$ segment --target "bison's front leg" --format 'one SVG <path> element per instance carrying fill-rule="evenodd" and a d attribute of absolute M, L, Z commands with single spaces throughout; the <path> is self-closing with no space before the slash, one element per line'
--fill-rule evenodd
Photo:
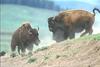
<path fill-rule="evenodd" d="M 70 40 L 71 39 L 75 38 L 75 32 L 70 32 L 69 35 Z"/>
<path fill-rule="evenodd" d="M 25 49 L 26 49 L 23 43 L 20 45 L 21 53 L 22 58 L 24 55 L 25 57 Z"/>
<path fill-rule="evenodd" d="M 20 50 L 22 51 L 21 54 L 22 57 L 25 56 L 25 49 L 22 49 L 24 50 Z"/>
<path fill-rule="evenodd" d="M 12 52 L 10 56 L 13 57 L 17 56 L 16 55 L 15 51 L 16 49 L 17 44 L 16 43 L 14 40 L 12 40 L 11 45 L 11 50 Z"/>
<path fill-rule="evenodd" d="M 25 48 L 21 49 L 21 55 L 22 57 L 25 56 Z"/>
<path fill-rule="evenodd" d="M 27 46 L 27 48 L 29 51 L 28 55 L 31 56 L 32 55 L 33 45 L 34 44 L 31 44 Z"/>
<path fill-rule="evenodd" d="M 22 47 L 18 46 L 18 52 L 20 56 L 20 52 L 21 48 Z"/>

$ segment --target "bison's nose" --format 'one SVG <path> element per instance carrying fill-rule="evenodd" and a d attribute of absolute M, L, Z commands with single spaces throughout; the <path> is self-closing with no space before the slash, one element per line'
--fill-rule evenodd
<path fill-rule="evenodd" d="M 49 28 L 50 31 L 52 31 L 52 28 Z"/>

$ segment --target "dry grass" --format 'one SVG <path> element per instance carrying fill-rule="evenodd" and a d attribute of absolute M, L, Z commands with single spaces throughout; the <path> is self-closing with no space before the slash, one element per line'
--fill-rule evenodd
<path fill-rule="evenodd" d="M 99 41 L 100 37 L 100 34 L 96 34 L 98 35 L 88 36 L 86 36 L 75 40 L 71 40 L 67 41 L 67 40 L 60 43 L 52 44 L 54 45 L 44 48 L 40 49 L 35 52 L 33 52 L 33 56 L 31 57 L 26 57 L 28 56 L 22 57 L 18 56 L 14 58 L 6 57 L 1 57 L 1 67 L 100 67 L 100 39 Z M 27 63 L 28 62 L 30 63 Z"/>

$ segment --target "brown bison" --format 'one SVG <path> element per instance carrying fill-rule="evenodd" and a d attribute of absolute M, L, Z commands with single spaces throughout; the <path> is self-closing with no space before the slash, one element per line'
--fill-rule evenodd
<path fill-rule="evenodd" d="M 30 25 L 31 24 L 27 23 L 24 24 L 19 28 L 15 31 L 12 37 L 11 44 L 11 49 L 12 53 L 11 56 L 14 57 L 15 55 L 16 45 L 18 48 L 18 52 L 20 55 L 20 49 L 22 53 L 22 57 L 24 54 L 26 49 L 30 50 L 29 51 L 29 54 L 32 54 L 33 47 L 33 43 L 34 44 L 38 45 L 40 42 L 39 38 L 37 37 L 39 36 L 38 31 L 37 29 L 33 29 Z"/>
<path fill-rule="evenodd" d="M 68 38 L 69 37 L 71 39 L 75 37 L 75 33 L 78 33 L 83 31 L 84 30 L 86 31 L 82 33 L 81 36 L 83 36 L 88 33 L 91 34 L 92 34 L 93 31 L 92 27 L 94 23 L 95 19 L 95 11 L 98 11 L 100 14 L 100 10 L 96 8 L 93 9 L 93 14 L 87 11 L 81 10 L 67 10 L 60 13 L 56 16 L 54 17 L 49 17 L 48 19 L 48 23 L 49 29 L 52 33 L 53 31 L 53 39 L 57 41 L 58 42 Z"/>

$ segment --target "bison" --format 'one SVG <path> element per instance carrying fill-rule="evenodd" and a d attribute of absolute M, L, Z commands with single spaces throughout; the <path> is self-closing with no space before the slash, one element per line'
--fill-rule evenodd
<path fill-rule="evenodd" d="M 18 53 L 20 54 L 20 50 L 21 52 L 22 57 L 25 53 L 25 50 L 28 49 L 29 50 L 29 54 L 32 54 L 33 47 L 33 43 L 34 44 L 38 45 L 40 43 L 38 31 L 37 29 L 33 29 L 29 23 L 26 23 L 24 24 L 15 31 L 12 37 L 11 44 L 11 49 L 12 53 L 11 56 L 14 57 L 16 56 L 15 52 L 16 48 L 17 45 L 18 49 Z"/>
<path fill-rule="evenodd" d="M 83 31 L 84 30 L 86 31 L 81 34 L 81 36 L 83 36 L 88 33 L 91 34 L 92 34 L 93 30 L 92 27 L 94 23 L 95 19 L 95 11 L 98 11 L 100 14 L 100 10 L 98 8 L 94 8 L 93 10 L 93 14 L 87 11 L 83 10 L 67 10 L 60 13 L 56 16 L 54 17 L 49 17 L 48 20 L 48 25 L 49 29 L 53 34 L 53 39 L 58 42 L 62 41 L 68 38 L 73 39 L 71 38 L 75 38 L 75 33 L 78 33 Z"/>

